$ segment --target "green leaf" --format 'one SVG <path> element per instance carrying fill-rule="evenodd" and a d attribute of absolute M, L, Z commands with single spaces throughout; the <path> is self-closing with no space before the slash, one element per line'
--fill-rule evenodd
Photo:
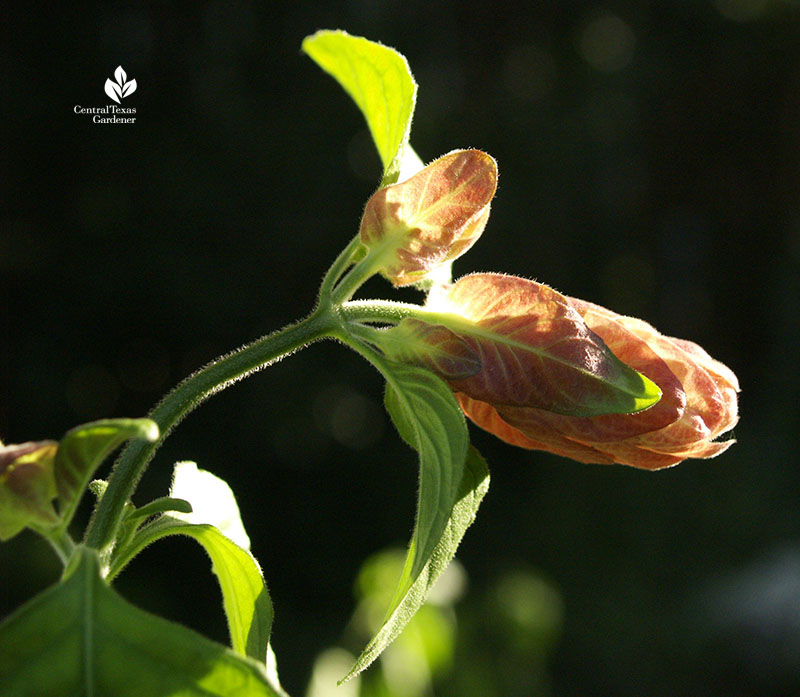
<path fill-rule="evenodd" d="M 139 529 L 128 544 L 114 556 L 109 576 L 113 578 L 145 547 L 162 538 L 171 535 L 187 535 L 201 544 L 211 559 L 214 572 L 218 579 L 223 597 L 223 603 L 234 652 L 265 662 L 273 617 L 273 606 L 259 565 L 250 552 L 241 546 L 242 541 L 249 545 L 232 492 L 225 482 L 209 472 L 198 469 L 194 463 L 177 463 L 171 494 L 180 493 L 180 499 L 187 499 L 192 505 L 192 512 L 163 515 Z"/>
<path fill-rule="evenodd" d="M 386 406 L 403 439 L 414 447 L 420 454 L 420 479 L 416 521 L 404 569 L 382 627 L 361 655 L 346 680 L 365 669 L 400 632 L 423 602 L 430 587 L 452 558 L 485 490 L 475 474 L 475 462 L 467 457 L 469 441 L 464 417 L 451 391 L 443 381 L 429 371 L 388 361 L 382 355 L 366 353 L 387 379 Z"/>
<path fill-rule="evenodd" d="M 5 620 L 0 627 L 0 683 L 4 697 L 25 697 L 33 695 L 52 697 L 178 697 L 285 697 L 285 693 L 270 683 L 263 665 L 249 658 L 245 658 L 189 629 L 134 607 L 109 588 L 101 578 L 99 560 L 94 550 L 79 548 L 64 580 L 36 597 Z"/>
<path fill-rule="evenodd" d="M 360 37 L 351 36 L 343 31 L 322 30 L 304 40 L 301 47 L 320 67 L 331 75 L 353 99 L 364 115 L 384 167 L 383 185 L 390 184 L 397 180 L 403 163 L 405 146 L 408 142 L 411 122 L 416 100 L 417 88 L 405 58 L 393 49 Z"/>
<path fill-rule="evenodd" d="M 112 564 L 111 576 L 115 576 L 121 567 L 148 545 L 164 537 L 172 535 L 185 535 L 191 537 L 201 544 L 211 559 L 214 572 L 219 582 L 233 649 L 240 654 L 265 663 L 273 616 L 273 607 L 259 565 L 251 553 L 239 547 L 212 525 L 189 523 L 165 514 L 155 521 L 144 526 L 139 530 L 121 557 Z"/>
<path fill-rule="evenodd" d="M 465 463 L 469 440 L 465 418 L 450 389 L 442 380 L 430 372 L 414 367 L 391 363 L 391 375 L 387 375 L 387 408 L 393 421 L 401 423 L 398 429 L 420 454 L 420 484 L 416 523 L 410 547 L 407 568 L 396 593 L 395 601 L 406 592 L 424 567 L 445 528 L 457 496 Z"/>
<path fill-rule="evenodd" d="M 431 588 L 453 558 L 457 547 L 470 524 L 474 521 L 479 505 L 489 487 L 489 473 L 486 461 L 474 447 L 470 446 L 468 452 L 455 503 L 450 512 L 445 529 L 432 553 L 416 579 L 398 602 L 393 602 L 390 614 L 379 631 L 362 652 L 351 670 L 342 682 L 352 678 L 369 666 L 392 641 L 396 638 L 422 605 Z"/>
<path fill-rule="evenodd" d="M 193 523 L 206 523 L 214 526 L 240 547 L 246 550 L 250 550 L 250 540 L 245 530 L 233 491 L 225 481 L 208 471 L 198 468 L 194 462 L 177 462 L 174 468 L 172 484 L 170 490 L 170 497 L 187 501 L 191 507 L 190 511 L 173 513 L 174 517 Z"/>
<path fill-rule="evenodd" d="M 84 424 L 68 431 L 60 442 L 55 460 L 55 475 L 60 513 L 63 520 L 62 527 L 68 526 L 94 472 L 111 452 L 127 440 L 133 438 L 142 438 L 153 442 L 159 437 L 159 429 L 154 421 L 147 419 L 110 419 Z"/>
<path fill-rule="evenodd" d="M 128 522 L 136 520 L 142 520 L 161 513 L 175 512 L 188 514 L 192 512 L 192 507 L 190 503 L 183 499 L 168 497 L 162 497 L 152 501 L 145 505 L 132 511 L 124 518 L 124 522 Z"/>

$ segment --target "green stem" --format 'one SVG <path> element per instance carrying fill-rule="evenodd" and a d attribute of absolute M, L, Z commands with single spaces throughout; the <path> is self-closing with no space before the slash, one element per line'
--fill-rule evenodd
<path fill-rule="evenodd" d="M 341 280 L 332 293 L 332 300 L 334 304 L 341 305 L 348 302 L 365 281 L 376 274 L 383 264 L 383 260 L 386 253 L 387 246 L 379 246 L 369 250 L 364 258 L 359 261 Z"/>
<path fill-rule="evenodd" d="M 65 568 L 75 548 L 75 544 L 71 537 L 65 530 L 61 530 L 51 535 L 46 532 L 41 530 L 36 530 L 44 536 L 53 548 Z"/>
<path fill-rule="evenodd" d="M 343 303 L 339 311 L 341 316 L 347 322 L 383 323 L 396 324 L 405 318 L 412 317 L 431 322 L 441 322 L 445 317 L 455 318 L 455 315 L 447 315 L 429 310 L 419 305 L 410 303 L 376 300 L 360 300 Z"/>
<path fill-rule="evenodd" d="M 360 236 L 356 235 L 338 256 L 327 272 L 320 287 L 319 294 L 319 298 L 320 302 L 325 302 L 329 297 L 334 286 L 339 280 L 346 269 L 352 262 L 354 256 L 361 245 Z"/>
<path fill-rule="evenodd" d="M 363 324 L 351 322 L 347 324 L 347 331 L 349 335 L 356 338 L 370 346 L 380 345 L 380 334 L 382 330 Z M 338 337 L 349 346 L 351 345 L 347 338 L 342 336 Z"/>
<path fill-rule="evenodd" d="M 182 382 L 159 403 L 148 416 L 159 425 L 160 437 L 153 443 L 140 440 L 131 441 L 121 454 L 114 467 L 108 486 L 93 515 L 87 530 L 85 540 L 88 546 L 101 550 L 113 541 L 124 509 L 148 463 L 171 431 L 185 416 L 211 396 L 249 374 L 264 367 L 321 338 L 335 335 L 340 324 L 338 314 L 329 309 L 316 311 L 303 320 L 262 338 L 218 359 L 195 373 Z"/>

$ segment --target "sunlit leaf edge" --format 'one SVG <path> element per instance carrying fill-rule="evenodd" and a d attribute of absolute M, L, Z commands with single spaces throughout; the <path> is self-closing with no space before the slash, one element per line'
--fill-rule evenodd
<path fill-rule="evenodd" d="M 396 182 L 400 174 L 409 137 L 418 88 L 405 57 L 396 50 L 363 37 L 353 36 L 342 30 L 321 30 L 303 39 L 302 50 L 325 71 L 333 77 L 352 98 L 364 116 L 378 151 L 384 170 L 382 186 Z M 390 69 L 395 70 L 401 93 L 398 114 L 388 113 L 390 107 L 385 77 Z M 379 91 L 387 113 L 381 114 L 369 109 L 366 94 L 371 90 Z M 366 57 L 367 52 L 384 63 L 382 70 Z M 363 85 L 360 78 L 365 72 L 370 78 L 369 82 Z M 381 133 L 380 125 L 384 121 L 388 133 Z M 357 65 L 362 66 L 362 72 L 356 69 Z M 343 59 L 347 68 L 341 65 Z"/>

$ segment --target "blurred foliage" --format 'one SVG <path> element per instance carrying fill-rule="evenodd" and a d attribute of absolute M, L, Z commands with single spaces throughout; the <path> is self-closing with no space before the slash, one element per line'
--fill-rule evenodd
<path fill-rule="evenodd" d="M 531 693 L 544 684 L 554 695 L 788 697 L 800 686 L 800 484 L 795 397 L 800 387 L 795 355 L 800 333 L 800 11 L 797 0 L 721 0 L 513 3 L 352 0 L 341 3 L 206 1 L 189 4 L 16 5 L 7 10 L 4 65 L 0 336 L 0 439 L 8 443 L 59 437 L 68 427 L 96 418 L 143 416 L 163 391 L 211 358 L 295 319 L 311 307 L 323 271 L 355 231 L 364 205 L 380 177 L 380 164 L 355 106 L 300 50 L 301 39 L 320 27 L 340 27 L 396 47 L 406 55 L 420 87 L 411 143 L 425 161 L 458 147 L 479 147 L 497 158 L 501 182 L 486 232 L 454 272 L 497 270 L 538 279 L 564 292 L 641 316 L 666 333 L 695 340 L 735 370 L 743 383 L 738 444 L 716 461 L 690 462 L 659 474 L 580 465 L 543 454 L 516 451 L 472 430 L 492 469 L 492 489 L 458 553 L 471 587 L 456 609 L 456 641 L 448 680 L 488 695 L 520 677 L 513 652 L 492 664 L 493 648 L 512 633 L 492 592 L 504 569 L 543 568 L 564 607 L 559 634 L 529 670 Z M 383 416 L 379 375 L 332 342 L 314 346 L 221 394 L 187 420 L 165 446 L 142 482 L 138 504 L 166 491 L 174 461 L 190 459 L 227 480 L 235 492 L 275 603 L 274 643 L 283 682 L 291 694 L 303 694 L 314 655 L 336 643 L 353 610 L 350 592 L 357 568 L 373 551 L 408 540 L 415 500 L 416 460 Z M 227 631 L 206 557 L 187 544 L 165 542 L 148 549 L 119 579 L 117 588 L 131 601 L 226 641 Z M 46 547 L 24 533 L 0 547 L 0 616 L 58 577 L 58 564 Z M 103 83 L 120 63 L 136 84 L 136 125 L 95 125 L 72 108 L 104 105 Z M 412 300 L 376 279 L 366 292 Z"/>
<path fill-rule="evenodd" d="M 427 602 L 410 623 L 402 635 L 383 653 L 375 666 L 350 683 L 345 683 L 345 697 L 423 697 L 427 695 L 501 697 L 551 695 L 547 662 L 561 632 L 563 613 L 562 600 L 556 588 L 537 573 L 520 569 L 498 574 L 492 581 L 485 597 L 473 597 L 460 604 L 467 587 L 467 574 L 460 562 L 454 561 L 437 582 Z M 335 685 L 350 668 L 360 648 L 382 625 L 384 608 L 391 599 L 393 587 L 402 570 L 405 556 L 401 549 L 389 549 L 371 556 L 361 568 L 356 583 L 356 608 L 345 633 L 346 648 L 326 648 L 316 659 L 306 697 L 335 697 L 341 688 Z"/>

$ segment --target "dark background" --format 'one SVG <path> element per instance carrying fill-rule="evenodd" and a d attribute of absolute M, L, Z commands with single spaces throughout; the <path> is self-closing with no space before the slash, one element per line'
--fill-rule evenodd
<path fill-rule="evenodd" d="M 483 148 L 499 161 L 500 185 L 486 232 L 454 272 L 497 270 L 535 278 L 564 291 L 644 318 L 666 333 L 694 340 L 736 371 L 742 383 L 739 443 L 717 460 L 689 462 L 659 473 L 578 464 L 542 453 L 518 451 L 474 429 L 474 440 L 493 468 L 490 491 L 458 554 L 471 583 L 458 611 L 470 618 L 489 612 L 483 598 L 503 570 L 530 569 L 557 589 L 564 610 L 559 639 L 541 660 L 553 695 L 791 695 L 800 685 L 800 483 L 796 417 L 800 220 L 800 7 L 795 0 L 635 2 L 430 3 L 354 0 L 344 3 L 99 3 L 56 8 L 23 4 L 8 12 L 4 44 L 3 211 L 0 266 L 3 281 L 1 438 L 7 442 L 60 437 L 70 426 L 99 417 L 144 415 L 164 391 L 206 361 L 307 313 L 327 265 L 356 231 L 362 206 L 378 182 L 378 160 L 356 107 L 299 49 L 303 37 L 320 28 L 339 28 L 394 46 L 407 56 L 420 88 L 411 142 L 425 161 L 458 147 Z M 302 695 L 315 653 L 338 641 L 353 609 L 352 583 L 361 561 L 379 548 L 407 541 L 413 521 L 416 478 L 414 455 L 400 442 L 382 411 L 380 377 L 357 356 L 332 342 L 314 346 L 214 398 L 186 421 L 159 453 L 136 496 L 139 504 L 167 491 L 172 462 L 188 458 L 224 477 L 234 488 L 276 606 L 274 644 L 286 688 Z M 130 600 L 226 641 L 214 579 L 201 548 L 179 539 L 146 551 L 117 584 Z M 0 548 L 0 616 L 57 578 L 57 563 L 45 545 L 26 532 Z M 139 88 L 123 105 L 137 107 L 136 125 L 98 125 L 72 108 L 107 104 L 102 85 L 120 63 Z M 363 294 L 412 299 L 375 280 Z M 497 662 L 493 683 L 511 681 Z M 494 651 L 487 637 L 470 651 Z M 497 694 L 533 694 L 518 685 Z M 457 666 L 438 689 L 457 681 Z"/>

